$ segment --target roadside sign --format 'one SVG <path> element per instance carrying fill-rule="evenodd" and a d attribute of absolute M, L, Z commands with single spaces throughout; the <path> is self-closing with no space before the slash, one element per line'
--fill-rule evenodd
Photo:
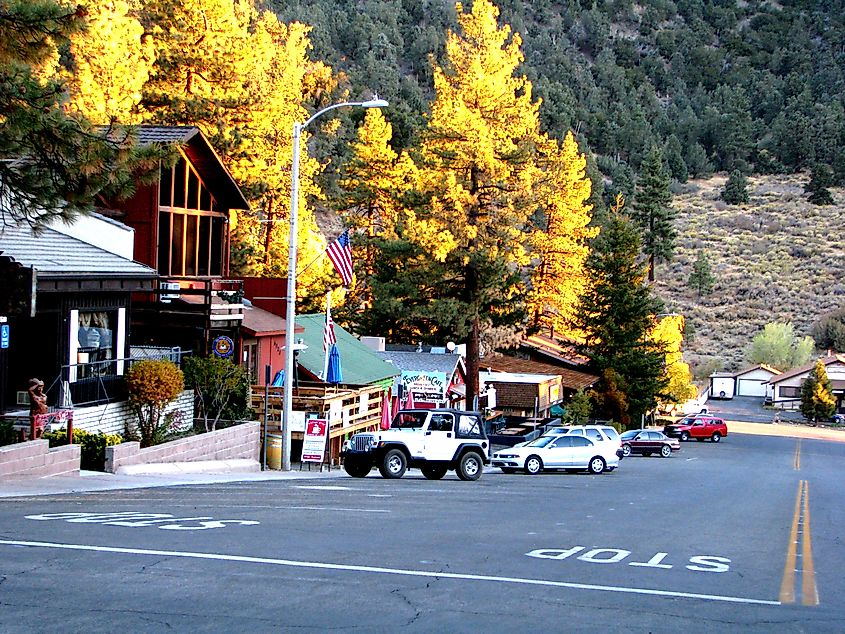
<path fill-rule="evenodd" d="M 4 349 L 9 348 L 10 340 L 10 331 L 9 324 L 4 323 L 0 325 L 0 348 Z"/>
<path fill-rule="evenodd" d="M 307 462 L 318 463 L 322 464 L 325 453 L 326 441 L 328 434 L 328 421 L 324 419 L 308 419 L 305 425 L 305 434 L 303 444 L 301 462 Z"/>

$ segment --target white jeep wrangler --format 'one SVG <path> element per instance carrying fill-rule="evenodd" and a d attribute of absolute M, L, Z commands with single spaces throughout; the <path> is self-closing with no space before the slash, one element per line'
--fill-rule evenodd
<path fill-rule="evenodd" d="M 344 461 L 344 469 L 352 477 L 366 477 L 375 465 L 384 478 L 401 478 L 409 467 L 419 468 L 427 479 L 441 479 L 450 468 L 455 470 L 461 480 L 477 480 L 481 475 L 484 465 L 490 463 L 490 446 L 485 431 L 482 417 L 479 413 L 447 409 L 412 409 L 398 411 L 389 430 L 354 434 L 344 445 L 341 455 Z"/>

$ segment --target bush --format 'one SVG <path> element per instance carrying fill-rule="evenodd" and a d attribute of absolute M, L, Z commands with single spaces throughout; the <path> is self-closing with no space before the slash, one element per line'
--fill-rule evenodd
<path fill-rule="evenodd" d="M 82 430 L 74 430 L 74 443 L 81 446 L 81 470 L 105 471 L 105 447 L 123 443 L 123 437 L 119 435 L 99 433 L 93 433 Z M 68 444 L 67 433 L 64 429 L 53 432 L 45 432 L 41 438 L 49 440 L 49 447 L 56 447 Z"/>
<path fill-rule="evenodd" d="M 137 429 L 127 423 L 126 438 L 139 437 L 141 447 L 148 447 L 163 442 L 174 421 L 163 415 L 163 409 L 184 390 L 184 379 L 182 371 L 172 362 L 165 360 L 143 360 L 132 365 L 126 377 L 130 404 L 138 416 Z"/>
<path fill-rule="evenodd" d="M 0 420 L 0 446 L 12 444 L 18 442 L 18 436 L 15 432 L 13 424 L 11 420 Z"/>

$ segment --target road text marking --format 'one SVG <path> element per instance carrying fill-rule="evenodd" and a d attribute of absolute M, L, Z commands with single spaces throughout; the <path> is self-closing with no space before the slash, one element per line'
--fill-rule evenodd
<path fill-rule="evenodd" d="M 719 595 L 715 595 L 643 588 L 601 585 L 538 579 L 404 569 L 387 568 L 370 566 L 302 561 L 209 553 L 144 549 L 12 540 L 0 540 L 0 545 L 69 550 L 102 552 L 161 557 L 160 556 L 272 565 L 299 568 L 371 573 L 413 577 L 495 582 L 501 583 L 600 591 L 629 594 L 694 599 L 741 604 L 768 605 L 781 605 L 778 601 Z"/>
<path fill-rule="evenodd" d="M 258 525 L 259 521 L 249 520 L 215 520 L 211 517 L 177 517 L 171 514 L 162 513 L 121 512 L 103 513 L 81 512 L 68 512 L 64 513 L 37 514 L 25 516 L 26 519 L 42 521 L 57 520 L 73 523 L 94 523 L 113 526 L 132 527 L 145 527 L 154 526 L 163 530 L 202 530 L 214 528 L 223 528 L 229 525 L 236 525 L 243 526 Z"/>

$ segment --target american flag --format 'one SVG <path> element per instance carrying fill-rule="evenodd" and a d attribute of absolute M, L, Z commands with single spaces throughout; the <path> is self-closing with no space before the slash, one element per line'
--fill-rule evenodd
<path fill-rule="evenodd" d="M 331 315 L 330 306 L 327 305 L 326 321 L 324 329 L 324 335 L 323 346 L 324 350 L 328 350 L 334 343 L 335 345 L 337 341 L 334 329 L 334 324 Z"/>
<path fill-rule="evenodd" d="M 342 279 L 344 286 L 350 286 L 352 281 L 353 272 L 352 261 L 352 254 L 349 235 L 349 231 L 347 228 L 334 242 L 330 244 L 327 250 L 328 255 Z"/>

